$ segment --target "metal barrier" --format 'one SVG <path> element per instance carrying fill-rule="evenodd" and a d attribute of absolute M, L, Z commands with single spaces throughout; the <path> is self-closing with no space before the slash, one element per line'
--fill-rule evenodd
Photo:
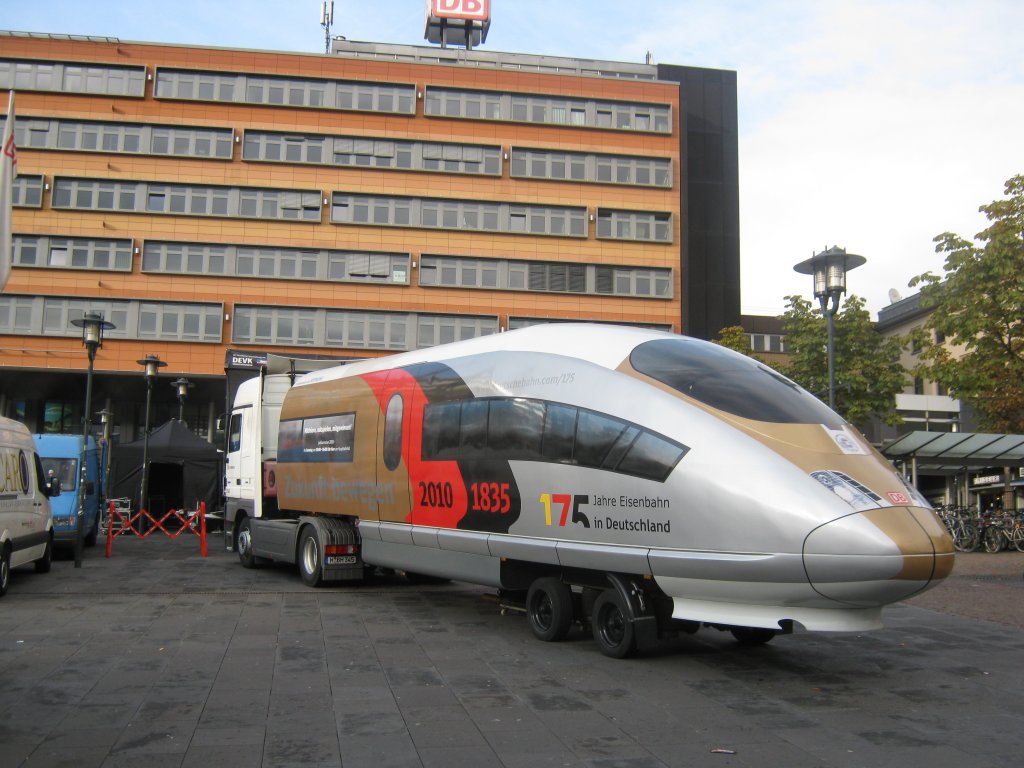
<path fill-rule="evenodd" d="M 202 557 L 208 557 L 205 502 L 201 502 L 197 510 L 170 510 L 158 519 L 150 515 L 144 508 L 132 515 L 129 505 L 120 500 L 110 500 L 106 525 L 106 557 L 111 558 L 114 538 L 125 535 L 133 535 L 143 540 L 159 530 L 172 539 L 175 539 L 187 531 L 200 537 L 200 553 Z M 169 529 L 164 524 L 176 519 L 180 524 L 176 530 Z"/>

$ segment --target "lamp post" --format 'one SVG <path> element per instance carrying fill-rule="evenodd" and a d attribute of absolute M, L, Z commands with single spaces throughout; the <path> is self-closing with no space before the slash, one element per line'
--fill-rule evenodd
<path fill-rule="evenodd" d="M 180 377 L 170 384 L 176 388 L 177 397 L 179 402 L 179 415 L 178 420 L 184 422 L 184 406 L 188 395 L 188 391 L 192 385 L 187 378 Z"/>
<path fill-rule="evenodd" d="M 814 295 L 819 301 L 827 326 L 828 392 L 830 409 L 836 409 L 834 317 L 839 307 L 840 296 L 846 291 L 846 274 L 851 270 L 864 264 L 867 260 L 862 256 L 848 253 L 845 249 L 833 246 L 796 265 L 794 269 L 799 273 L 813 275 Z"/>
<path fill-rule="evenodd" d="M 161 368 L 168 364 L 162 361 L 155 355 L 149 355 L 136 363 L 144 367 L 147 389 L 143 446 L 143 457 L 140 502 L 140 510 L 145 509 L 147 504 L 149 472 L 148 461 L 148 447 L 150 426 L 151 401 L 153 384 Z"/>
<path fill-rule="evenodd" d="M 92 393 L 94 362 L 97 350 L 102 346 L 104 332 L 115 328 L 114 324 L 103 319 L 102 315 L 92 312 L 86 312 L 82 318 L 71 319 L 71 324 L 82 330 L 82 341 L 88 352 L 87 382 L 83 418 L 83 429 L 84 445 L 83 454 L 80 459 L 79 498 L 79 507 L 77 513 L 74 552 L 75 568 L 81 568 L 82 556 L 85 484 L 87 476 L 88 446 L 91 425 L 90 418 L 92 403 Z"/>
<path fill-rule="evenodd" d="M 110 445 L 113 416 L 113 412 L 105 408 L 96 414 L 100 417 L 103 433 L 103 450 L 101 455 L 102 461 L 102 496 L 104 501 L 106 501 L 109 469 L 110 449 Z"/>

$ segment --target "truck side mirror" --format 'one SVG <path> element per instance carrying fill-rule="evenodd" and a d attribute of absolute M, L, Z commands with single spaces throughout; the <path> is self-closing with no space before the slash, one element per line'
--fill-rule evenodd
<path fill-rule="evenodd" d="M 93 495 L 95 492 L 95 484 L 93 480 L 89 480 L 85 482 L 84 489 L 84 494 L 87 496 Z"/>

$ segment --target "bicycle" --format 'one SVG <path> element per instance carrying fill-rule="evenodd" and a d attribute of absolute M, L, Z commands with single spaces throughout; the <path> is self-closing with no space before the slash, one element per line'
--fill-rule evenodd
<path fill-rule="evenodd" d="M 994 517 L 984 531 L 984 545 L 986 552 L 995 553 L 1012 545 L 1020 552 L 1024 552 L 1024 516 L 1019 515 L 1003 515 Z"/>
<path fill-rule="evenodd" d="M 971 518 L 970 511 L 966 508 L 953 505 L 939 506 L 937 511 L 951 536 L 956 550 L 962 552 L 970 552 L 977 549 L 982 539 L 979 526 L 975 520 Z"/>

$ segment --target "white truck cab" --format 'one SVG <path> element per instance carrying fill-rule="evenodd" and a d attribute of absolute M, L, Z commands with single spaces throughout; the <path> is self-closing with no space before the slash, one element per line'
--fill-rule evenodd
<path fill-rule="evenodd" d="M 36 446 L 28 429 L 20 422 L 0 417 L 0 596 L 5 595 L 10 585 L 11 569 L 34 563 L 36 572 L 43 573 L 50 571 L 53 547 L 53 524 L 47 488 Z"/>

